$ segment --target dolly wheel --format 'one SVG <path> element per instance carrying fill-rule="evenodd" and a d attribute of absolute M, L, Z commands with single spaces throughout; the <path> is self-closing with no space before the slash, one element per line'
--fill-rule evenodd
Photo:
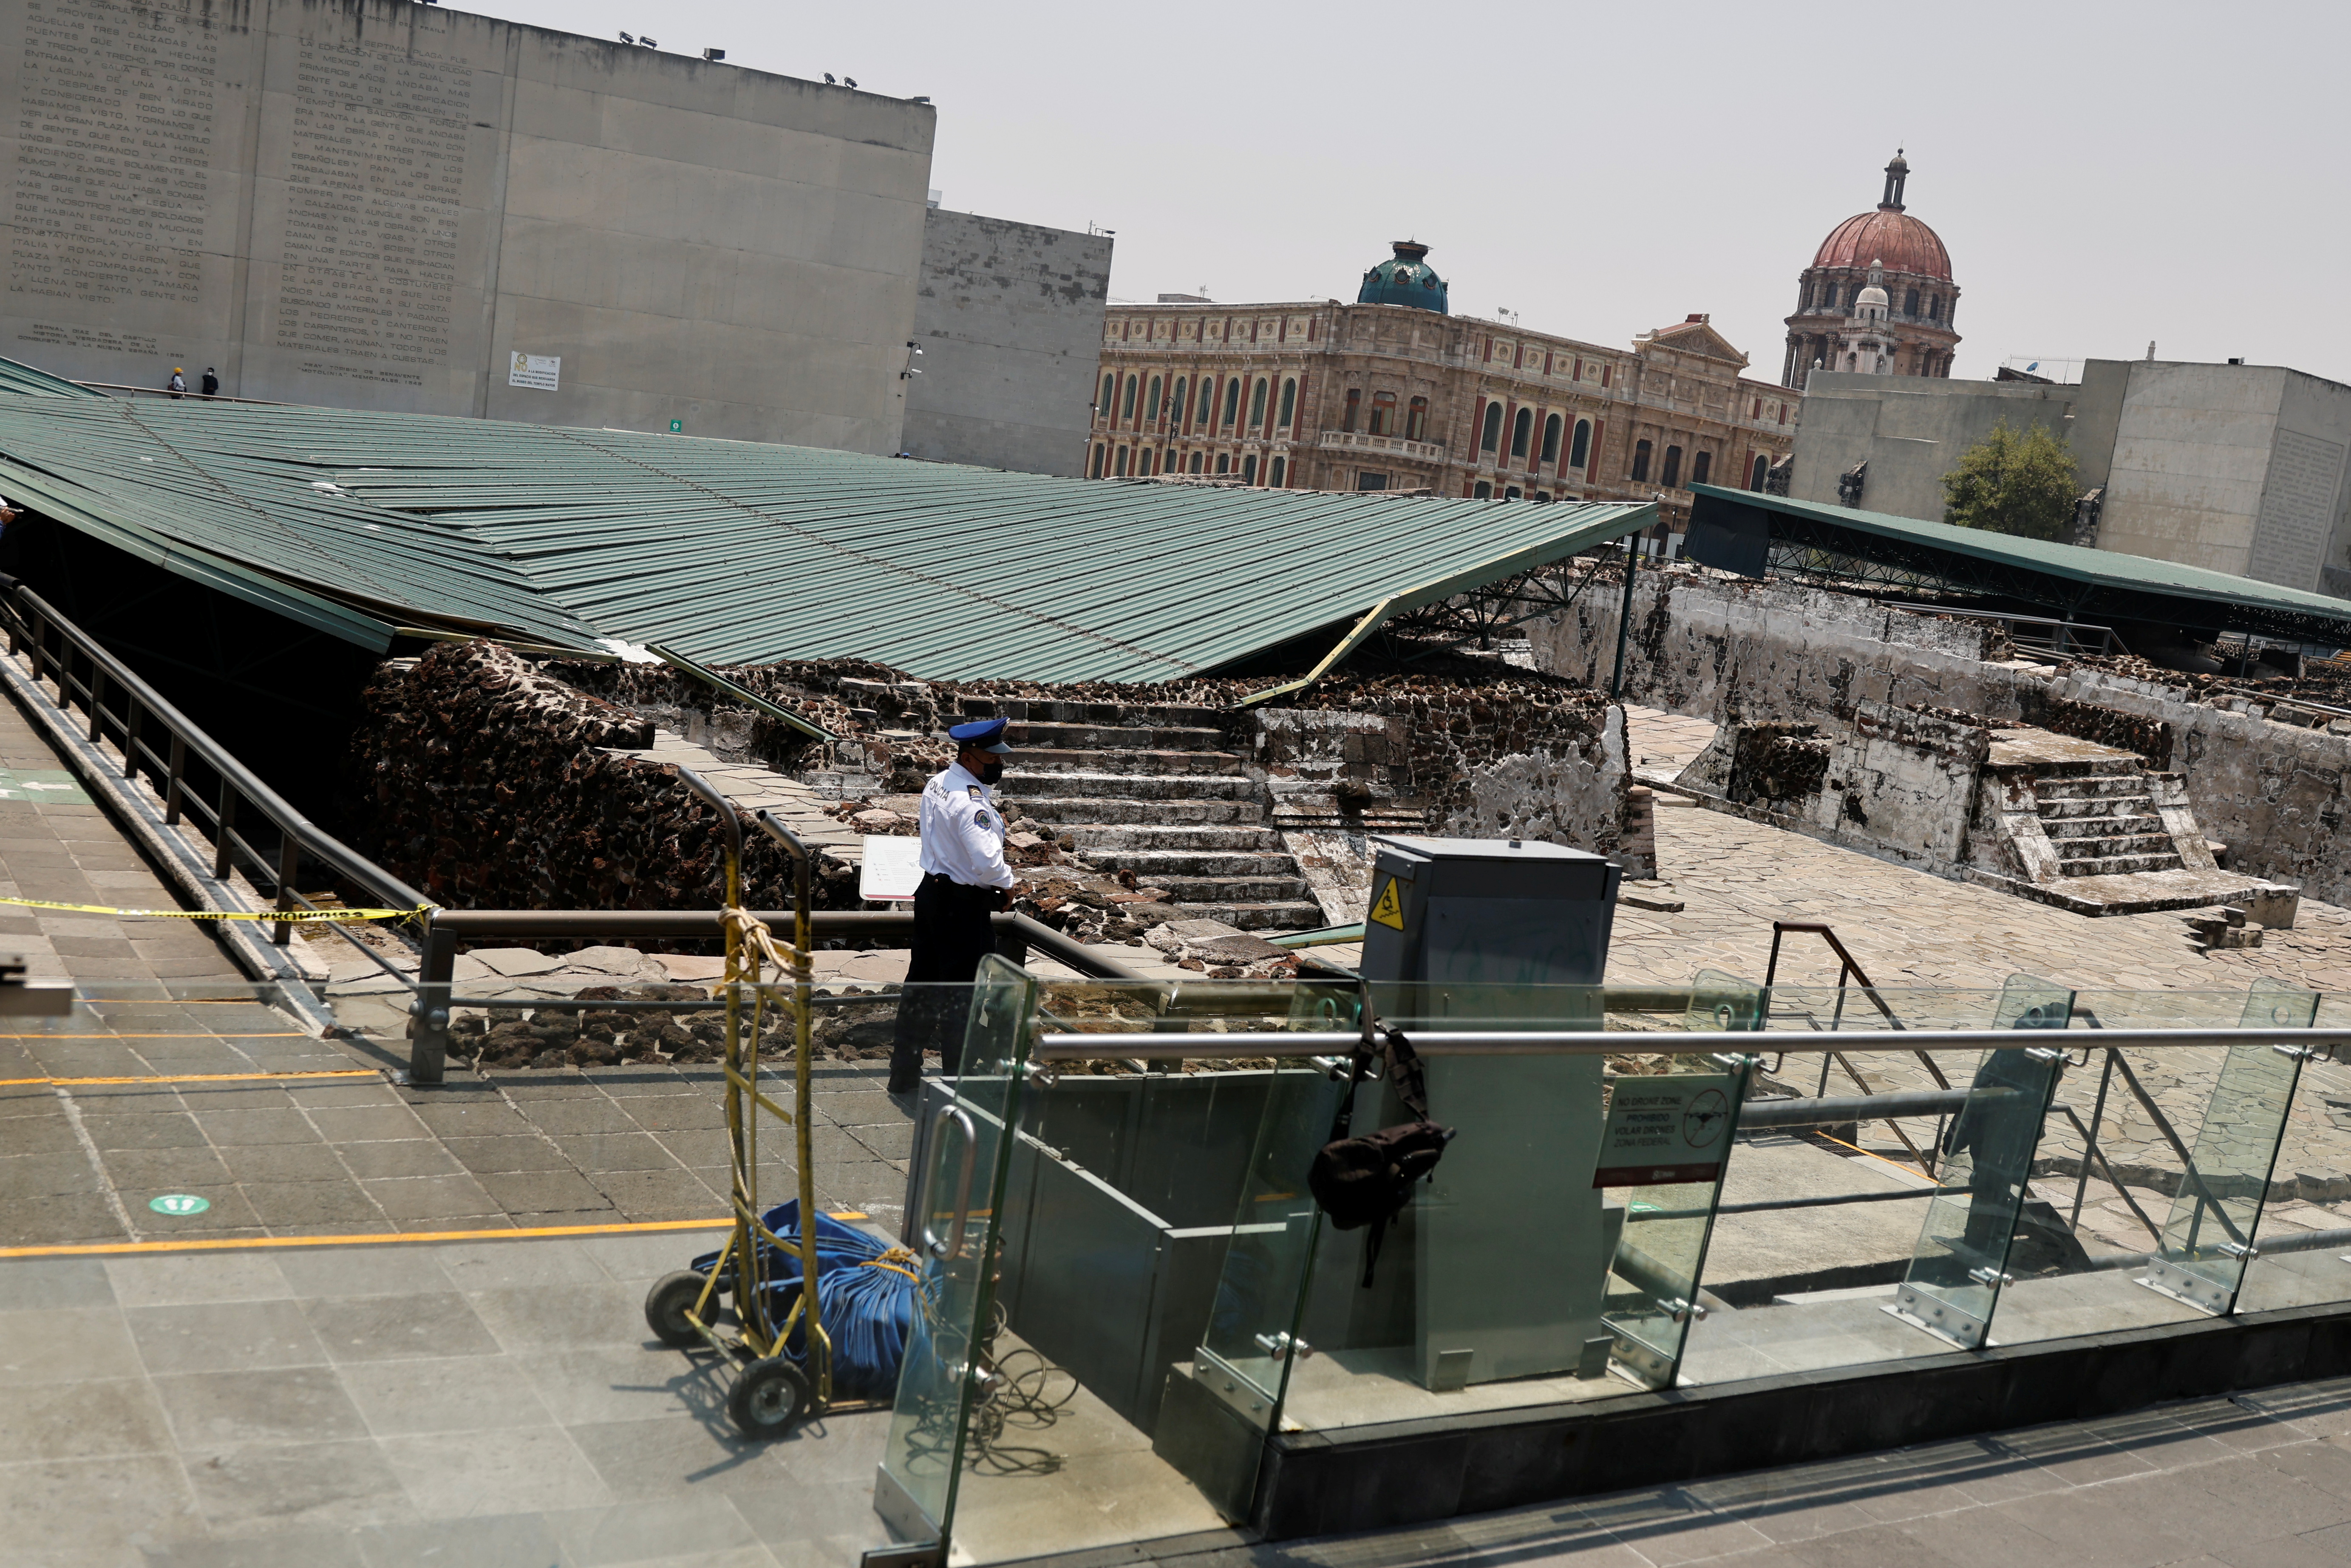
<path fill-rule="evenodd" d="M 688 1270 L 665 1274 L 650 1290 L 644 1307 L 646 1322 L 653 1333 L 665 1344 L 684 1349 L 701 1343 L 701 1337 L 685 1317 L 699 1299 L 706 1281 L 705 1276 Z"/>
<path fill-rule="evenodd" d="M 739 1375 L 728 1397 L 728 1411 L 737 1427 L 747 1438 L 767 1439 L 781 1436 L 804 1416 L 812 1396 L 805 1375 L 796 1364 L 779 1356 L 752 1362 Z"/>

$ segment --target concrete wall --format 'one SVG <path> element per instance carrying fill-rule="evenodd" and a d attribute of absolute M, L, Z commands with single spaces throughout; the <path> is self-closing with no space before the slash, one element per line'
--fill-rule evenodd
<path fill-rule="evenodd" d="M 918 458 L 1076 476 L 1084 462 L 1095 369 L 1102 341 L 1113 239 L 933 208 L 925 219 L 921 278 L 914 331 L 922 373 L 908 384 L 903 448 Z"/>
<path fill-rule="evenodd" d="M 1858 462 L 1867 461 L 1862 508 L 1939 523 L 1946 505 L 1941 478 L 2003 418 L 2016 430 L 2038 423 L 2067 438 L 2078 388 L 1817 371 L 1811 373 L 1799 415 L 1791 497 L 1835 504 L 1838 477 Z"/>
<path fill-rule="evenodd" d="M 1643 573 L 1635 590 L 1635 632 L 1626 658 L 1626 699 L 1719 722 L 1844 718 L 1866 701 L 1899 708 L 1919 704 L 2002 720 L 2046 724 L 2067 701 L 2095 705 L 2163 727 L 2155 745 L 2134 740 L 2154 767 L 2182 772 L 2189 803 L 2207 833 L 2231 846 L 2230 869 L 2304 887 L 2314 898 L 2351 904 L 2351 737 L 2271 722 L 2256 706 L 2235 701 L 2224 708 L 2189 700 L 2184 689 L 2099 672 L 1994 662 L 2000 650 L 1980 624 L 1877 609 L 1863 601 L 1821 590 L 1677 571 Z M 1617 608 L 1613 601 L 1530 624 L 1529 632 L 1539 669 L 1605 683 L 1614 653 Z"/>
<path fill-rule="evenodd" d="M 1868 461 L 1862 507 L 1932 521 L 1943 517 L 1941 476 L 2003 416 L 2014 426 L 2041 423 L 2065 436 L 2075 454 L 2079 488 L 2105 487 L 2098 548 L 2201 567 L 2300 590 L 2351 596 L 2351 387 L 2280 367 L 2091 360 L 2080 385 L 2053 387 L 1815 372 L 1800 412 L 1791 493 L 1795 498 L 1835 503 L 1838 477 L 1856 462 Z"/>
<path fill-rule="evenodd" d="M 888 452 L 897 450 L 935 118 L 930 107 L 417 5 L 371 0 L 22 0 L 0 9 L 0 177 L 9 187 L 0 352 L 80 379 L 156 387 L 178 364 L 192 385 L 213 364 L 231 396 L 653 430 Z M 515 354 L 560 360 L 553 391 L 516 383 Z"/>

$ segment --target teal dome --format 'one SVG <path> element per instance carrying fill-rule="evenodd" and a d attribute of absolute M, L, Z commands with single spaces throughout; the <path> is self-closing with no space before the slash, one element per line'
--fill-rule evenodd
<path fill-rule="evenodd" d="M 1372 267 L 1365 274 L 1356 302 L 1405 306 L 1449 314 L 1447 287 L 1425 259 L 1430 247 L 1416 241 L 1393 241 L 1394 257 Z"/>

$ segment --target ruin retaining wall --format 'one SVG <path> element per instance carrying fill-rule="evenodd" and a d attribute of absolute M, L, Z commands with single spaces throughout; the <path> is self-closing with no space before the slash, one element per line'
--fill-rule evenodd
<path fill-rule="evenodd" d="M 2039 727 L 2139 751 L 2154 768 L 2179 771 L 2203 830 L 2231 846 L 2231 867 L 2270 880 L 2301 884 L 2313 898 L 2351 904 L 2351 839 L 2343 834 L 2351 768 L 2351 738 L 2268 720 L 2258 702 L 2218 706 L 2192 700 L 2188 687 L 2063 664 L 2053 668 L 2003 662 L 2004 640 L 1981 623 L 1885 609 L 1855 596 L 1789 583 L 1731 579 L 1684 570 L 1643 573 L 1636 585 L 1625 690 L 1628 700 L 1720 723 L 1835 719 L 1849 723 L 1863 703 L 1929 707 Z M 1614 661 L 1620 601 L 1612 594 L 1604 604 L 1582 605 L 1527 628 L 1539 669 L 1604 685 Z"/>

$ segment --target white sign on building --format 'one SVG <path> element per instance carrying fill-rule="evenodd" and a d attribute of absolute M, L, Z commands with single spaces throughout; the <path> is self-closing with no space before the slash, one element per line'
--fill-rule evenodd
<path fill-rule="evenodd" d="M 552 392 L 559 390 L 560 357 L 535 356 L 517 351 L 511 355 L 509 386 Z"/>

